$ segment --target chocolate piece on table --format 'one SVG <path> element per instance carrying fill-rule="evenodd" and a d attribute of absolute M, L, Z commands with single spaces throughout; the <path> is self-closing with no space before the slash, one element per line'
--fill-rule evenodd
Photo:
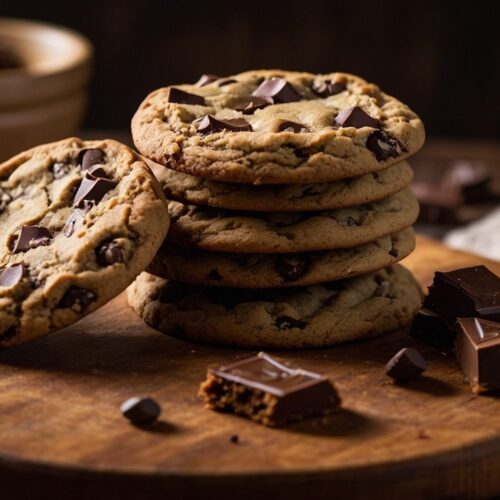
<path fill-rule="evenodd" d="M 99 203 L 105 194 L 112 189 L 118 184 L 114 181 L 105 177 L 99 176 L 103 173 L 102 168 L 91 172 L 86 172 L 80 185 L 75 195 L 74 206 L 81 208 L 84 201 L 92 201 L 96 203 Z"/>
<path fill-rule="evenodd" d="M 248 115 L 253 114 L 256 110 L 265 108 L 266 107 L 273 103 L 272 98 L 250 97 L 239 102 L 235 105 L 233 109 L 234 109 Z"/>
<path fill-rule="evenodd" d="M 422 308 L 415 317 L 411 326 L 410 335 L 418 339 L 435 347 L 442 349 L 446 351 L 450 351 L 454 348 L 456 336 L 455 330 L 442 318 L 434 312 L 428 309 Z"/>
<path fill-rule="evenodd" d="M 9 287 L 18 284 L 21 280 L 26 270 L 24 264 L 16 264 L 11 266 L 0 269 L 0 287 Z"/>
<path fill-rule="evenodd" d="M 268 98 L 272 98 L 274 103 L 285 103 L 298 101 L 302 99 L 302 96 L 294 89 L 292 85 L 282 78 L 271 78 L 263 81 L 259 86 L 252 94 L 254 97 Z"/>
<path fill-rule="evenodd" d="M 344 110 L 339 113 L 335 119 L 336 125 L 340 127 L 351 127 L 358 128 L 367 127 L 378 128 L 380 124 L 379 120 L 372 117 L 366 113 L 363 109 L 358 106 L 356 106 Z"/>
<path fill-rule="evenodd" d="M 195 84 L 196 86 L 201 87 L 202 87 L 218 80 L 222 78 L 220 76 L 212 74 L 203 74 Z"/>
<path fill-rule="evenodd" d="M 143 398 L 137 397 L 132 397 L 124 402 L 121 406 L 120 409 L 123 415 L 135 425 L 146 425 L 154 423 L 159 417 L 161 413 L 161 408 L 157 402 L 153 399 L 148 397 Z"/>
<path fill-rule="evenodd" d="M 211 409 L 232 412 L 249 418 L 259 423 L 269 426 L 281 426 L 289 422 L 300 420 L 311 416 L 328 414 L 338 409 L 340 405 L 340 399 L 335 388 L 328 378 L 316 373 L 289 367 L 264 353 L 216 369 L 208 369 L 207 378 L 200 387 L 199 395 Z"/>
<path fill-rule="evenodd" d="M 427 368 L 427 364 L 423 357 L 415 349 L 409 348 L 403 348 L 394 355 L 388 362 L 385 367 L 385 374 L 396 380 L 396 381 L 403 382 L 409 381 L 419 377 Z"/>
<path fill-rule="evenodd" d="M 312 89 L 315 93 L 321 97 L 325 98 L 334 95 L 338 94 L 346 89 L 346 84 L 342 82 L 337 82 L 330 80 L 324 80 L 324 81 L 313 83 Z"/>
<path fill-rule="evenodd" d="M 25 252 L 36 247 L 49 245 L 53 237 L 47 228 L 35 226 L 23 226 L 13 248 L 13 253 Z"/>
<path fill-rule="evenodd" d="M 98 264 L 103 267 L 117 263 L 124 263 L 124 249 L 115 241 L 113 240 L 102 243 L 96 250 L 96 259 Z"/>
<path fill-rule="evenodd" d="M 383 161 L 391 157 L 395 158 L 402 154 L 403 149 L 397 140 L 388 135 L 387 133 L 381 130 L 377 130 L 368 137 L 366 143 L 366 147 L 375 154 L 377 161 Z"/>
<path fill-rule="evenodd" d="M 471 385 L 473 392 L 477 393 L 485 391 L 491 391 L 500 390 L 500 323 L 486 320 L 479 318 L 459 318 L 457 321 L 457 334 L 456 357 L 467 379 Z"/>
<path fill-rule="evenodd" d="M 500 321 L 500 278 L 484 266 L 480 265 L 446 272 L 436 272 L 428 294 L 423 303 L 423 307 L 432 310 L 444 318 L 450 325 L 454 325 L 457 317 L 479 317 L 495 321 Z"/>
<path fill-rule="evenodd" d="M 85 149 L 81 150 L 77 157 L 77 161 L 78 165 L 81 165 L 82 170 L 86 170 L 94 165 L 104 163 L 105 159 L 105 155 L 103 151 L 97 148 L 93 148 L 91 149 Z"/>
<path fill-rule="evenodd" d="M 206 115 L 200 119 L 199 119 L 194 122 L 196 124 L 198 133 L 205 134 L 214 133 L 224 131 L 234 132 L 243 131 L 252 131 L 251 125 L 245 120 L 241 118 L 224 120 L 219 120 L 211 115 Z"/>
<path fill-rule="evenodd" d="M 193 105 L 205 105 L 204 97 L 189 93 L 173 87 L 169 89 L 168 103 L 175 103 Z"/>
<path fill-rule="evenodd" d="M 278 129 L 278 131 L 283 132 L 291 132 L 296 133 L 303 132 L 307 131 L 307 128 L 303 125 L 302 124 L 290 121 L 283 121 L 279 124 Z"/>

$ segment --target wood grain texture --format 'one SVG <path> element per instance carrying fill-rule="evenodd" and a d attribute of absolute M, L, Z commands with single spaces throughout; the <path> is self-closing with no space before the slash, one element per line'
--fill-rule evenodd
<path fill-rule="evenodd" d="M 68 329 L 16 349 L 0 352 L 0 483 L 2 499 L 69 498 L 74 499 L 145 498 L 148 493 L 168 498 L 242 499 L 265 498 L 417 498 L 443 496 L 483 497 L 500 493 L 500 399 L 472 396 L 454 360 L 400 332 L 375 340 L 323 350 L 275 353 L 290 362 L 331 375 L 343 399 L 343 411 L 331 417 L 307 421 L 274 431 L 238 417 L 205 410 L 195 396 L 208 365 L 231 361 L 248 354 L 242 351 L 192 344 L 163 336 L 143 324 L 127 306 L 122 295 L 96 313 Z M 484 259 L 450 250 L 431 240 L 419 238 L 416 252 L 404 261 L 425 286 L 431 281 L 434 271 L 485 263 Z M 401 387 L 391 382 L 382 372 L 386 361 L 402 346 L 417 346 L 431 365 L 423 378 Z M 147 430 L 129 425 L 119 412 L 120 402 L 133 395 L 151 395 L 164 407 L 161 422 Z M 228 438 L 237 433 L 241 443 L 233 445 Z M 500 275 L 500 263 L 486 263 Z"/>

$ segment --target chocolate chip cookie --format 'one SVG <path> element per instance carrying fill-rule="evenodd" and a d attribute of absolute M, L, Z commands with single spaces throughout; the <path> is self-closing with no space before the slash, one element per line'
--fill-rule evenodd
<path fill-rule="evenodd" d="M 146 271 L 157 276 L 184 283 L 243 288 L 269 288 L 303 286 L 352 277 L 374 271 L 391 265 L 406 257 L 415 247 L 415 237 L 412 229 L 408 228 L 397 233 L 380 238 L 372 242 L 352 248 L 315 252 L 291 254 L 230 254 L 179 247 L 169 241 L 157 254 Z"/>
<path fill-rule="evenodd" d="M 328 182 L 379 171 L 412 155 L 423 145 L 425 135 L 422 121 L 406 105 L 381 91 L 377 86 L 351 74 L 335 73 L 322 75 L 276 70 L 259 70 L 217 79 L 207 75 L 195 84 L 176 85 L 156 90 L 142 102 L 132 121 L 133 138 L 138 150 L 147 158 L 181 172 L 217 181 L 259 184 L 299 184 Z"/>
<path fill-rule="evenodd" d="M 173 201 L 168 203 L 172 222 L 168 240 L 184 246 L 213 251 L 233 253 L 292 253 L 355 247 L 403 229 L 414 223 L 418 214 L 418 204 L 410 188 L 406 189 L 386 199 L 368 204 L 355 207 L 316 212 L 284 213 L 258 212 L 240 212 L 188 205 Z"/>
<path fill-rule="evenodd" d="M 255 186 L 248 184 L 227 183 L 212 181 L 175 171 L 152 162 L 148 162 L 163 188 L 166 198 L 190 204 L 237 210 L 295 212 L 333 209 L 358 205 L 380 200 L 404 189 L 412 181 L 412 170 L 408 163 L 404 161 L 381 171 L 328 183 Z"/>
<path fill-rule="evenodd" d="M 168 230 L 169 220 L 164 197 L 160 187 L 149 168 L 127 147 L 112 140 L 88 141 L 72 138 L 29 150 L 0 165 L 0 346 L 11 346 L 42 335 L 70 324 L 101 306 L 127 287 L 152 259 Z"/>
<path fill-rule="evenodd" d="M 395 266 L 356 278 L 307 287 L 287 289 L 250 290 L 218 287 L 204 287 L 174 283 L 143 272 L 128 290 L 129 304 L 147 323 L 161 331 L 179 338 L 203 342 L 224 344 L 253 349 L 270 348 L 291 348 L 296 349 L 325 346 L 377 336 L 397 329 L 409 323 L 420 306 L 422 295 L 420 287 L 410 272 L 401 266 Z"/>

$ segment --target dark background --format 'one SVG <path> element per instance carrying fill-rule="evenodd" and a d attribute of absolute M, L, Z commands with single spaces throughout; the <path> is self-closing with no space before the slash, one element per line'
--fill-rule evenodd
<path fill-rule="evenodd" d="M 96 47 L 96 60 L 91 103 L 85 126 L 95 128 L 127 128 L 133 112 L 148 92 L 165 84 L 195 81 L 201 73 L 229 74 L 252 68 L 276 67 L 317 72 L 346 71 L 361 75 L 407 103 L 424 119 L 429 136 L 496 138 L 500 135 L 500 32 L 500 18 L 496 1 L 438 1 L 374 0 L 230 1 L 168 1 L 150 0 L 126 1 L 112 0 L 69 2 L 1 0 L 0 15 L 44 20 L 69 26 L 87 35 Z"/>

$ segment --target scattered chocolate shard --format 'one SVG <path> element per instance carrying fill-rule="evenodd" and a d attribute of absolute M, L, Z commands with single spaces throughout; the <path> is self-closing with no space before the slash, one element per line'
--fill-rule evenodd
<path fill-rule="evenodd" d="M 80 185 L 75 195 L 74 202 L 74 206 L 79 208 L 83 207 L 83 201 L 92 201 L 96 203 L 99 203 L 106 193 L 116 187 L 117 183 L 114 181 L 105 177 L 96 175 L 92 172 L 86 172 Z M 95 173 L 102 175 L 101 169 Z"/>
<path fill-rule="evenodd" d="M 500 323 L 479 318 L 459 318 L 456 325 L 457 331 L 456 357 L 474 393 L 496 391 L 500 390 Z"/>
<path fill-rule="evenodd" d="M 500 321 L 500 278 L 484 266 L 480 265 L 446 272 L 436 272 L 428 294 L 422 306 L 431 310 L 443 317 L 450 325 L 454 325 L 457 317 L 479 317 L 494 321 Z"/>
<path fill-rule="evenodd" d="M 225 120 L 219 120 L 211 115 L 206 115 L 200 119 L 199 119 L 194 122 L 196 124 L 198 133 L 203 134 L 207 134 L 225 131 L 233 132 L 244 131 L 252 131 L 251 125 L 245 120 L 241 118 Z"/>
<path fill-rule="evenodd" d="M 49 230 L 43 227 L 35 226 L 23 226 L 13 248 L 13 253 L 25 252 L 40 246 L 45 246 L 50 244 L 52 240 L 52 235 Z"/>
<path fill-rule="evenodd" d="M 335 95 L 345 90 L 346 90 L 346 84 L 342 82 L 337 82 L 330 80 L 325 80 L 320 82 L 315 82 L 312 87 L 312 89 L 315 93 L 321 97 L 325 98 L 330 96 Z"/>
<path fill-rule="evenodd" d="M 305 253 L 304 255 L 298 254 L 282 255 L 278 254 L 275 259 L 274 267 L 277 273 L 283 278 L 285 282 L 296 281 L 308 272 L 310 268 L 310 259 Z"/>
<path fill-rule="evenodd" d="M 92 148 L 90 149 L 84 149 L 79 152 L 77 159 L 77 163 L 81 166 L 82 170 L 86 170 L 90 168 L 95 165 L 104 163 L 106 158 L 105 153 L 101 150 L 97 148 Z"/>
<path fill-rule="evenodd" d="M 366 143 L 366 147 L 373 152 L 378 161 L 383 161 L 389 158 L 395 158 L 401 155 L 403 151 L 403 149 L 399 142 L 382 130 L 377 130 L 368 137 Z"/>
<path fill-rule="evenodd" d="M 205 101 L 204 97 L 189 93 L 173 87 L 169 89 L 168 102 L 173 103 L 193 105 L 205 105 Z"/>
<path fill-rule="evenodd" d="M 378 128 L 380 125 L 380 121 L 372 117 L 366 113 L 363 109 L 358 106 L 355 106 L 344 110 L 339 113 L 335 119 L 336 125 L 340 127 L 351 127 L 358 128 L 367 127 Z"/>
<path fill-rule="evenodd" d="M 161 408 L 157 402 L 153 399 L 148 397 L 132 397 L 127 400 L 121 405 L 120 409 L 124 417 L 126 418 L 135 425 L 149 425 L 154 423 L 159 417 L 161 413 Z"/>
<path fill-rule="evenodd" d="M 199 79 L 194 85 L 198 87 L 202 87 L 221 79 L 222 77 L 212 74 L 203 74 Z"/>
<path fill-rule="evenodd" d="M 26 271 L 26 267 L 22 264 L 16 264 L 11 266 L 0 269 L 0 287 L 9 287 L 17 285 L 21 281 Z"/>
<path fill-rule="evenodd" d="M 289 367 L 263 352 L 256 356 L 235 362 L 229 365 L 207 370 L 207 379 L 202 383 L 198 394 L 210 409 L 231 412 L 241 415 L 267 426 L 282 426 L 290 422 L 304 419 L 310 417 L 329 414 L 339 409 L 341 401 L 333 384 L 328 378 L 316 373 Z"/>
<path fill-rule="evenodd" d="M 66 292 L 62 298 L 58 306 L 60 308 L 67 308 L 72 310 L 77 313 L 83 313 L 90 303 L 94 301 L 96 297 L 95 293 L 90 290 L 74 286 L 71 286 Z"/>
<path fill-rule="evenodd" d="M 256 110 L 262 109 L 274 103 L 271 98 L 250 97 L 243 100 L 236 104 L 233 109 L 241 112 L 246 115 L 254 114 Z"/>
<path fill-rule="evenodd" d="M 293 102 L 302 100 L 302 96 L 295 90 L 293 86 L 284 79 L 274 77 L 276 78 L 265 79 L 252 94 L 252 96 L 263 98 L 272 98 L 274 104 Z"/>
<path fill-rule="evenodd" d="M 412 323 L 410 331 L 410 335 L 430 345 L 448 352 L 454 348 L 456 336 L 455 330 L 440 316 L 434 312 L 425 308 L 419 310 Z"/>
<path fill-rule="evenodd" d="M 283 121 L 279 124 L 278 128 L 278 132 L 289 132 L 296 133 L 305 132 L 307 131 L 307 127 L 299 123 L 294 122 L 290 121 Z"/>
<path fill-rule="evenodd" d="M 417 378 L 427 369 L 427 364 L 423 357 L 415 349 L 409 348 L 403 348 L 390 359 L 385 368 L 385 374 L 399 382 L 406 382 Z"/>
<path fill-rule="evenodd" d="M 124 250 L 115 240 L 110 240 L 102 243 L 96 250 L 96 258 L 97 262 L 100 266 L 104 267 L 118 263 L 123 263 L 125 259 L 125 255 Z"/>

